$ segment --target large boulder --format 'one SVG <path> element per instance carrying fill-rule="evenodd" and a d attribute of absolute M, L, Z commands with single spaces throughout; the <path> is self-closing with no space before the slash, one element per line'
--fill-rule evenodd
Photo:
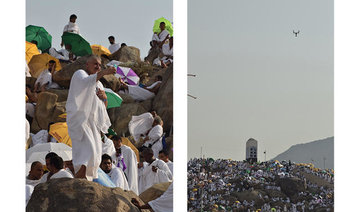
<path fill-rule="evenodd" d="M 46 91 L 57 95 L 58 97 L 57 101 L 59 102 L 66 101 L 67 99 L 68 94 L 69 90 L 67 89 L 50 89 Z"/>
<path fill-rule="evenodd" d="M 166 183 L 161 183 L 155 184 L 151 187 L 146 190 L 139 195 L 140 199 L 141 199 L 146 203 L 150 202 L 151 201 L 160 197 L 168 188 L 172 182 L 164 182 Z"/>
<path fill-rule="evenodd" d="M 121 105 L 121 107 L 112 108 L 108 109 L 108 114 L 112 124 L 112 126 L 117 134 L 121 135 L 123 134 L 127 134 L 128 132 L 128 124 L 130 121 L 132 116 L 135 115 L 139 115 L 143 113 L 147 112 L 141 105 L 141 104 L 135 102 L 133 103 L 126 103 Z"/>
<path fill-rule="evenodd" d="M 109 88 L 113 90 L 115 92 L 117 92 L 118 91 L 120 87 L 120 83 L 118 79 L 119 78 L 117 78 L 113 75 L 107 75 L 103 76 L 100 80 L 100 81 L 103 85 L 105 88 Z"/>
<path fill-rule="evenodd" d="M 140 55 L 140 51 L 138 48 L 131 46 L 125 46 L 123 47 L 122 47 L 111 55 L 108 57 L 112 60 L 116 60 L 122 62 L 129 62 L 129 61 L 137 63 L 141 61 Z"/>
<path fill-rule="evenodd" d="M 52 120 L 53 115 L 58 96 L 55 94 L 48 92 L 42 92 L 38 94 L 38 99 L 35 110 L 35 119 L 38 125 L 41 129 L 48 129 L 48 125 Z"/>
<path fill-rule="evenodd" d="M 306 190 L 305 187 L 304 183 L 301 179 L 297 178 L 293 177 L 295 178 L 280 178 L 276 180 L 276 185 L 280 186 L 282 192 L 288 196 L 292 199 L 295 199 L 300 192 L 304 192 Z"/>
<path fill-rule="evenodd" d="M 160 48 L 151 48 L 148 54 L 144 59 L 146 61 L 150 63 L 151 64 L 153 64 L 154 59 L 156 59 L 160 54 L 162 52 Z"/>
<path fill-rule="evenodd" d="M 81 69 L 85 70 L 86 66 L 86 62 L 89 56 L 85 56 L 78 59 L 74 62 L 62 67 L 63 68 L 59 71 L 56 71 L 53 75 L 53 81 L 57 83 L 62 87 L 69 88 L 71 79 L 73 75 L 77 70 Z"/>
<path fill-rule="evenodd" d="M 159 90 L 159 91 L 152 101 L 152 109 L 156 111 L 157 113 L 162 119 L 164 123 L 163 127 L 165 132 L 169 132 L 173 124 L 173 66 L 171 65 L 170 67 L 166 69 L 165 73 L 162 75 L 163 79 L 163 81 Z"/>
<path fill-rule="evenodd" d="M 251 190 L 247 190 L 240 192 L 236 192 L 232 193 L 232 196 L 235 196 L 237 200 L 241 201 L 242 203 L 245 200 L 249 202 L 254 201 L 256 206 L 260 206 L 264 204 L 265 202 L 263 198 L 261 196 L 260 198 L 260 193 L 263 197 L 264 195 L 265 194 L 261 191 L 257 190 L 249 191 Z"/>
<path fill-rule="evenodd" d="M 40 184 L 36 186 L 26 207 L 27 212 L 64 211 L 85 211 L 89 212 L 106 211 L 131 212 L 139 212 L 139 209 L 131 203 L 131 199 L 135 198 L 139 201 L 141 205 L 145 203 L 132 191 L 125 191 L 120 188 L 111 188 L 105 187 L 97 183 L 88 181 L 84 179 L 79 179 L 61 178 L 59 179 L 53 179 L 45 183 Z"/>

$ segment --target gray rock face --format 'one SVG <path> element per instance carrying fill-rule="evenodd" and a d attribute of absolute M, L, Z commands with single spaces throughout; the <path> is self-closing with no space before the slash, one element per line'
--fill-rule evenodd
<path fill-rule="evenodd" d="M 69 88 L 71 79 L 73 75 L 77 70 L 86 68 L 86 61 L 88 57 L 89 56 L 85 56 L 78 59 L 74 62 L 66 65 L 67 66 L 63 66 L 62 70 L 58 71 L 53 74 L 53 81 L 57 83 L 62 87 Z"/>
<path fill-rule="evenodd" d="M 154 97 L 152 107 L 162 119 L 164 123 L 164 131 L 169 131 L 173 124 L 173 69 L 172 64 L 165 72 L 162 76 L 163 78 L 163 82 L 159 90 L 158 94 Z"/>
<path fill-rule="evenodd" d="M 171 183 L 172 182 L 167 182 L 163 183 L 155 184 L 154 185 L 143 192 L 141 193 L 139 197 L 146 203 L 147 203 L 153 200 L 158 198 L 159 197 L 167 190 Z"/>
<path fill-rule="evenodd" d="M 160 48 L 151 48 L 148 54 L 149 55 L 145 57 L 144 60 L 147 61 L 151 64 L 153 64 L 154 59 L 156 59 L 159 55 L 161 52 Z"/>
<path fill-rule="evenodd" d="M 138 48 L 131 46 L 126 46 L 122 47 L 111 55 L 108 57 L 112 60 L 116 60 L 122 62 L 135 62 L 137 63 L 141 61 L 140 55 L 140 51 Z"/>
<path fill-rule="evenodd" d="M 111 188 L 105 187 L 97 183 L 88 181 L 84 179 L 77 179 L 61 178 L 59 179 L 53 179 L 48 182 L 36 186 L 26 208 L 27 212 L 64 211 L 84 211 L 88 212 L 107 211 L 130 212 L 139 212 L 139 209 L 131 203 L 131 198 L 136 198 L 141 204 L 145 204 L 137 195 L 131 191 L 125 191 L 120 188 Z"/>

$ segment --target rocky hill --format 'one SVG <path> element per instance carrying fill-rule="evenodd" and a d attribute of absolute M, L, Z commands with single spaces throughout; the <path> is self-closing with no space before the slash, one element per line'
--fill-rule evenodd
<path fill-rule="evenodd" d="M 324 168 L 324 157 L 325 159 L 325 168 L 334 169 L 334 137 L 330 137 L 325 139 L 313 141 L 308 143 L 294 145 L 284 152 L 280 154 L 271 160 L 276 160 L 280 161 L 284 160 L 299 163 L 312 163 L 316 167 L 320 168 Z"/>

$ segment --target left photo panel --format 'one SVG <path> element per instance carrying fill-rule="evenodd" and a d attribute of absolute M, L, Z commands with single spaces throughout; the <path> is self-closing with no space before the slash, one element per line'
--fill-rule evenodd
<path fill-rule="evenodd" d="M 162 212 L 173 211 L 173 170 L 176 166 L 173 162 L 173 36 L 173 2 L 166 0 L 151 2 L 145 0 L 137 1 L 97 1 L 93 0 L 63 1 L 26 1 L 25 39 L 26 104 L 26 120 L 25 175 L 26 211 L 140 211 L 144 209 Z"/>

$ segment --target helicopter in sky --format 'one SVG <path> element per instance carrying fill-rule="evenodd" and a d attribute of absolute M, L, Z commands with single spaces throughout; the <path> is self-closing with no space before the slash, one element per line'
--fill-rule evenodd
<path fill-rule="evenodd" d="M 299 29 L 296 33 L 293 29 L 293 32 L 295 35 L 296 38 L 297 36 L 300 32 L 300 31 Z"/>

